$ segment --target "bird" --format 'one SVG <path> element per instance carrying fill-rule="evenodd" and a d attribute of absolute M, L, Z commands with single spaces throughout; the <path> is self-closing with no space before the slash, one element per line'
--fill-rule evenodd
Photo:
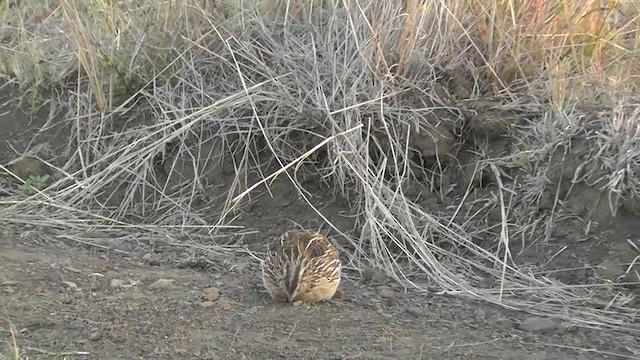
<path fill-rule="evenodd" d="M 270 296 L 277 301 L 281 302 L 304 303 L 316 303 L 331 299 L 335 296 L 342 296 L 342 291 L 338 289 L 340 283 L 342 266 L 338 250 L 329 239 L 317 231 L 309 230 L 289 230 L 269 244 L 266 257 L 261 266 L 263 284 Z"/>

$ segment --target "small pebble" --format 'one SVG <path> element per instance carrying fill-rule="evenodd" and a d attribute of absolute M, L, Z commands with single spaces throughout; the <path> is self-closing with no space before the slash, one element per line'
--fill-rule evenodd
<path fill-rule="evenodd" d="M 121 288 L 125 286 L 125 284 L 124 280 L 118 279 L 112 279 L 110 283 L 110 287 L 115 289 L 116 288 Z"/>
<path fill-rule="evenodd" d="M 70 290 L 74 291 L 78 291 L 80 290 L 78 286 L 74 283 L 69 281 L 63 281 L 63 284 L 67 286 Z"/>
<path fill-rule="evenodd" d="M 69 265 L 65 267 L 65 269 L 71 272 L 77 273 L 81 273 L 82 271 L 72 266 Z"/>
<path fill-rule="evenodd" d="M 222 308 L 222 309 L 227 311 L 231 310 L 235 307 L 235 303 L 233 301 L 229 300 L 222 299 L 221 301 L 220 299 L 220 305 Z"/>
<path fill-rule="evenodd" d="M 203 299 L 209 302 L 213 302 L 219 299 L 220 297 L 220 293 L 218 288 L 214 287 L 212 287 L 204 289 Z"/>
<path fill-rule="evenodd" d="M 407 313 L 416 317 L 420 317 L 424 315 L 422 308 L 415 306 L 414 307 L 410 307 L 406 309 L 406 311 Z"/>
<path fill-rule="evenodd" d="M 558 328 L 558 322 L 553 319 L 541 317 L 530 317 L 521 322 L 518 328 L 522 330 L 527 331 L 534 333 L 548 333 Z"/>
<path fill-rule="evenodd" d="M 149 289 L 164 289 L 166 288 L 174 282 L 174 279 L 161 279 L 157 280 L 148 286 Z"/>
<path fill-rule="evenodd" d="M 90 338 L 88 338 L 92 341 L 96 341 L 100 339 L 101 337 L 101 333 L 97 330 L 93 330 L 90 335 Z"/>
<path fill-rule="evenodd" d="M 388 299 L 395 298 L 395 294 L 393 290 L 392 290 L 388 287 L 381 287 L 379 291 L 379 295 L 384 299 Z"/>
<path fill-rule="evenodd" d="M 385 299 L 385 305 L 388 307 L 393 307 L 398 305 L 399 303 L 398 299 L 394 297 L 389 297 Z"/>

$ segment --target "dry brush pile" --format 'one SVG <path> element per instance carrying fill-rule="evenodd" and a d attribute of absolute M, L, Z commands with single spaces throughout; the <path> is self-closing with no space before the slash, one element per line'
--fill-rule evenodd
<path fill-rule="evenodd" d="M 250 200 L 251 174 L 322 178 L 351 203 L 359 217 L 355 229 L 343 229 L 352 265 L 377 265 L 399 281 L 425 290 L 434 288 L 540 314 L 558 316 L 584 326 L 603 326 L 640 334 L 630 293 L 609 285 L 576 286 L 564 284 L 514 260 L 514 253 L 540 241 L 548 241 L 556 225 L 586 208 L 590 216 L 594 207 L 637 209 L 640 198 L 640 143 L 638 119 L 637 3 L 565 2 L 476 0 L 470 1 L 263 1 L 241 9 L 240 2 L 176 1 L 25 1 L 2 10 L 0 64 L 7 79 L 23 87 L 25 104 L 38 104 L 45 89 L 53 99 L 50 124 L 62 121 L 71 142 L 60 162 L 48 162 L 54 173 L 46 190 L 27 197 L 20 193 L 2 206 L 1 221 L 65 229 L 67 234 L 95 229 L 116 234 L 132 231 L 208 241 L 213 231 L 234 232 L 231 225 L 236 208 Z M 219 171 L 236 174 L 230 191 L 213 191 Z M 597 204 L 581 204 L 564 199 L 586 191 L 597 191 Z M 298 183 L 301 196 L 308 196 Z"/>

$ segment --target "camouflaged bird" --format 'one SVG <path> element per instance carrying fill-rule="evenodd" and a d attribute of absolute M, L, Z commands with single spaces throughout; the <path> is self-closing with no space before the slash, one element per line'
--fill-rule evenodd
<path fill-rule="evenodd" d="M 267 257 L 262 264 L 262 275 L 264 285 L 271 297 L 282 302 L 297 302 L 312 303 L 331 299 L 335 295 L 343 293 L 337 289 L 340 283 L 342 266 L 337 248 L 325 237 L 317 231 L 303 230 L 293 230 L 285 233 L 277 240 L 269 245 Z"/>

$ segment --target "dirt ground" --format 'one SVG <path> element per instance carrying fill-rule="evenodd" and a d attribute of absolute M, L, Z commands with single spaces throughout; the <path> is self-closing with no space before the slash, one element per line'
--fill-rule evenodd
<path fill-rule="evenodd" d="M 490 305 L 459 298 L 420 294 L 403 289 L 388 281 L 368 281 L 347 277 L 342 284 L 348 298 L 311 306 L 297 306 L 273 302 L 261 285 L 258 259 L 243 251 L 222 253 L 173 243 L 171 239 L 142 239 L 134 234 L 117 239 L 89 233 L 92 246 L 28 228 L 18 230 L 0 223 L 0 338 L 0 359 L 11 359 L 12 343 L 15 339 L 25 359 L 382 359 L 602 359 L 635 358 L 634 349 L 640 348 L 640 340 L 593 329 L 576 328 Z M 298 223 L 306 227 L 322 227 L 321 218 L 303 203 L 286 183 L 281 181 L 272 186 L 273 199 L 263 192 L 259 200 L 238 217 L 236 223 L 245 227 L 246 239 L 235 243 L 262 244 Z M 5 164 L 35 141 L 33 131 L 43 125 L 44 114 L 31 118 L 6 105 L 11 93 L 4 93 L 0 115 L 0 163 Z M 352 228 L 347 205 L 324 194 L 314 205 L 338 227 Z"/>
<path fill-rule="evenodd" d="M 280 358 L 297 359 L 584 359 L 624 358 L 610 353 L 630 354 L 625 348 L 638 340 L 614 338 L 594 330 L 558 328 L 546 334 L 524 331 L 517 328 L 523 316 L 486 305 L 453 298 L 427 297 L 404 292 L 390 284 L 375 287 L 344 281 L 348 299 L 310 306 L 296 306 L 272 302 L 260 284 L 258 263 L 251 258 L 241 257 L 213 262 L 221 265 L 198 270 L 152 265 L 113 251 L 89 250 L 61 242 L 42 244 L 35 237 L 27 236 L 23 238 L 1 237 L 0 242 L 0 289 L 4 313 L 0 321 L 3 340 L 0 355 L 9 356 L 10 328 L 15 333 L 22 352 L 30 359 L 272 359 Z"/>

